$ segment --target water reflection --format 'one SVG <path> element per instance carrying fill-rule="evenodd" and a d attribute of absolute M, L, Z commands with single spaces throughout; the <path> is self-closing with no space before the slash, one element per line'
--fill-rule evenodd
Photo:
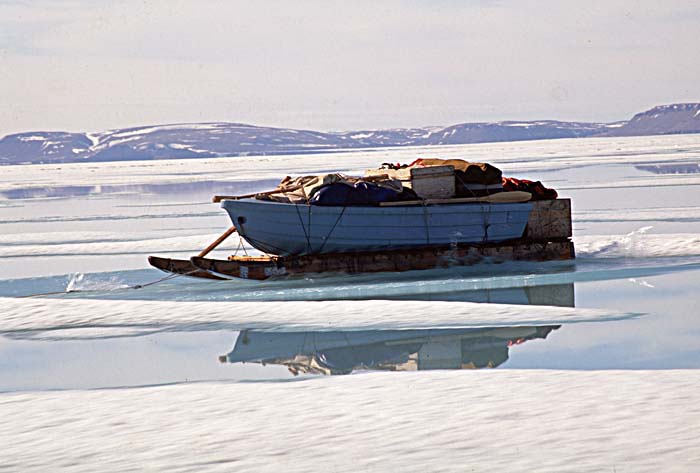
<path fill-rule="evenodd" d="M 536 305 L 566 307 L 575 307 L 575 295 L 573 282 L 566 284 L 556 284 L 516 287 L 457 291 L 432 293 L 396 294 L 387 296 L 386 299 L 393 300 L 420 300 L 453 301 L 523 305 Z"/>
<path fill-rule="evenodd" d="M 253 330 L 245 330 L 240 333 L 231 352 L 218 358 L 223 363 L 254 363 L 286 366 L 293 375 L 304 373 L 330 375 L 348 374 L 357 370 L 409 371 L 419 370 L 495 368 L 508 360 L 510 347 L 535 339 L 544 339 L 561 325 L 525 326 L 454 329 L 387 330 L 318 332 L 268 332 Z"/>
<path fill-rule="evenodd" d="M 88 185 L 71 185 L 63 186 L 15 188 L 0 192 L 0 197 L 10 200 L 45 198 L 68 198 L 95 195 L 118 194 L 180 195 L 187 194 L 199 194 L 204 193 L 213 195 L 218 193 L 241 194 L 260 191 L 262 189 L 275 187 L 278 183 L 279 179 L 266 179 L 255 181 L 222 181 L 210 180 L 172 183 L 142 184 Z"/>
<path fill-rule="evenodd" d="M 700 163 L 670 163 L 668 164 L 636 165 L 635 168 L 639 170 L 650 172 L 656 174 L 691 174 L 700 173 Z"/>
<path fill-rule="evenodd" d="M 15 340 L 67 341 L 72 340 L 99 340 L 142 337 L 164 332 L 174 333 L 179 332 L 208 331 L 212 332 L 226 330 L 238 331 L 244 328 L 251 328 L 247 322 L 237 322 L 229 318 L 214 317 L 210 320 L 201 319 L 194 323 L 190 321 L 179 323 L 173 320 L 166 323 L 145 320 L 139 323 L 102 324 L 91 321 L 86 326 L 76 323 L 71 325 L 47 326 L 7 331 L 0 329 L 0 335 Z M 375 299 L 405 301 L 454 301 L 496 304 L 549 306 L 556 307 L 575 307 L 574 283 L 531 286 L 470 290 L 454 290 L 450 292 L 421 292 L 407 293 L 406 291 L 381 293 L 365 291 L 365 296 L 355 298 L 359 300 Z M 336 294 L 329 292 L 298 297 L 292 292 L 278 288 L 276 294 L 259 291 L 233 296 L 234 289 L 227 289 L 228 296 L 226 300 L 255 301 L 259 302 L 266 301 L 320 300 L 353 299 L 346 294 Z M 97 284 L 110 285 L 122 280 L 90 281 L 96 287 L 94 296 L 98 299 L 109 299 Z M 11 296 L 24 295 L 12 286 L 4 287 L 0 282 L 0 296 Z M 41 293 L 49 293 L 54 290 L 54 285 L 43 285 L 35 282 L 32 290 Z M 79 293 L 73 294 L 69 293 L 54 295 L 69 298 L 86 299 L 90 294 Z M 116 299 L 127 299 L 126 294 L 134 289 L 121 289 L 112 291 L 122 294 Z M 199 299 L 193 296 L 192 290 L 182 290 L 188 302 Z M 201 299 L 209 301 L 222 300 L 205 293 Z M 27 291 L 22 284 L 21 289 Z"/>

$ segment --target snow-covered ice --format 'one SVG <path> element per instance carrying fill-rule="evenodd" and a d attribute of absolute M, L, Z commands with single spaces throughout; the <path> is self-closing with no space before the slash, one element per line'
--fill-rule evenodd
<path fill-rule="evenodd" d="M 197 383 L 125 389 L 6 393 L 0 397 L 0 437 L 4 441 L 0 457 L 8 470 L 37 472 L 50 470 L 83 471 L 235 471 L 239 472 L 380 471 L 491 471 L 623 472 L 646 473 L 695 471 L 700 459 L 697 434 L 700 423 L 700 406 L 697 402 L 698 371 L 615 371 L 611 372 L 507 371 L 380 373 L 276 383 Z"/>
<path fill-rule="evenodd" d="M 0 184 L 0 463 L 8 471 L 93 470 L 214 471 L 470 471 L 692 471 L 698 462 L 700 343 L 697 315 L 700 270 L 700 173 L 657 174 L 647 169 L 678 165 L 691 170 L 700 160 L 700 134 L 648 137 L 574 139 L 414 148 L 358 150 L 310 155 L 3 167 Z M 138 289 L 134 287 L 166 276 L 147 267 L 146 254 L 186 257 L 204 247 L 231 224 L 223 211 L 209 200 L 212 194 L 247 193 L 267 189 L 287 174 L 312 174 L 335 170 L 356 174 L 384 162 L 409 162 L 420 157 L 462 158 L 493 162 L 509 176 L 540 180 L 572 199 L 576 262 L 482 264 L 472 267 L 382 275 L 330 275 L 262 282 L 242 281 L 205 282 L 180 277 Z M 342 377 L 294 379 L 280 366 L 218 365 L 215 356 L 228 352 L 240 331 L 253 329 L 279 332 L 400 330 L 528 326 L 560 326 L 546 338 L 508 347 L 509 359 L 496 370 L 363 373 Z M 111 138 L 128 139 L 153 131 L 146 126 Z M 237 238 L 223 245 L 219 255 L 236 250 Z M 18 298 L 36 293 L 53 293 L 42 297 Z M 93 146 L 107 137 L 92 135 Z"/>
<path fill-rule="evenodd" d="M 58 185 L 104 185 L 166 183 L 183 183 L 192 181 L 194 176 L 199 180 L 255 181 L 265 178 L 281 178 L 288 174 L 311 174 L 326 170 L 337 170 L 343 172 L 362 172 L 383 162 L 411 162 L 417 158 L 437 157 L 489 161 L 499 166 L 506 175 L 539 172 L 551 172 L 583 167 L 644 164 L 668 162 L 696 162 L 700 157 L 700 140 L 697 135 L 676 135 L 646 137 L 569 139 L 526 142 L 490 143 L 428 147 L 387 148 L 311 155 L 255 156 L 185 160 L 58 164 L 26 166 L 4 166 L 0 186 L 0 192 L 23 187 L 50 187 Z M 590 176 L 591 186 L 598 180 L 605 179 L 605 174 L 594 173 Z M 658 181 L 634 178 L 636 186 Z M 699 177 L 687 179 L 689 183 L 700 183 Z M 538 179 L 546 180 L 546 175 L 539 175 Z M 566 188 L 573 188 L 570 182 Z"/>
<path fill-rule="evenodd" d="M 254 329 L 300 331 L 439 328 L 485 327 L 559 324 L 617 320 L 638 315 L 598 309 L 580 309 L 564 307 L 532 307 L 501 304 L 488 304 L 442 301 L 301 301 L 279 302 L 223 302 L 77 300 L 25 299 L 0 298 L 3 313 L 0 334 L 30 333 L 87 327 L 102 327 L 106 335 L 123 327 L 172 327 L 180 330 L 210 326 L 232 330 Z"/>

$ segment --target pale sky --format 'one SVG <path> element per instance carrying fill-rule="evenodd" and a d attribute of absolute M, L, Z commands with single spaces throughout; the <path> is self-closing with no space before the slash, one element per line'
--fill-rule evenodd
<path fill-rule="evenodd" d="M 700 1 L 456 1 L 188 1 L 0 1 L 0 134 L 32 130 L 95 131 L 148 124 L 208 121 L 230 121 L 274 126 L 331 130 L 437 125 L 510 119 L 551 119 L 616 122 L 657 104 L 700 101 Z"/>

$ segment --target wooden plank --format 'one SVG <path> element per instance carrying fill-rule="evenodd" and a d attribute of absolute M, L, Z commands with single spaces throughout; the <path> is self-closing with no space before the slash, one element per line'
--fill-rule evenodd
<path fill-rule="evenodd" d="M 287 188 L 278 188 L 268 191 L 243 195 L 234 196 L 224 195 L 217 195 L 213 196 L 212 201 L 214 203 L 218 203 L 224 200 L 238 200 L 255 197 L 257 195 L 269 195 L 279 193 L 291 192 L 299 189 L 303 186 L 300 185 Z"/>
<path fill-rule="evenodd" d="M 509 192 L 502 192 L 480 197 L 451 198 L 447 199 L 430 199 L 407 201 L 387 202 L 383 202 L 378 205 L 382 206 L 404 206 L 427 205 L 441 204 L 474 203 L 482 202 L 487 203 L 518 203 L 530 201 L 532 195 L 529 192 L 515 191 Z"/>
<path fill-rule="evenodd" d="M 229 229 L 206 248 L 200 252 L 197 256 L 202 257 L 206 256 L 209 253 L 219 245 L 227 238 L 232 234 L 237 231 L 235 226 L 229 227 Z"/>

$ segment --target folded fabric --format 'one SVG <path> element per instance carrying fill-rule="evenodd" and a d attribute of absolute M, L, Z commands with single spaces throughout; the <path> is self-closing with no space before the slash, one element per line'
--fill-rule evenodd
<path fill-rule="evenodd" d="M 401 181 L 383 176 L 377 176 L 361 178 L 352 177 L 337 173 L 296 177 L 294 178 L 288 176 L 283 179 L 278 186 L 279 192 L 260 194 L 256 195 L 257 200 L 266 200 L 284 203 L 293 203 L 297 204 L 309 202 L 316 194 L 321 189 L 329 185 L 339 183 L 352 186 L 360 182 L 369 182 L 378 187 L 387 189 L 396 193 L 402 192 L 403 188 Z"/>

